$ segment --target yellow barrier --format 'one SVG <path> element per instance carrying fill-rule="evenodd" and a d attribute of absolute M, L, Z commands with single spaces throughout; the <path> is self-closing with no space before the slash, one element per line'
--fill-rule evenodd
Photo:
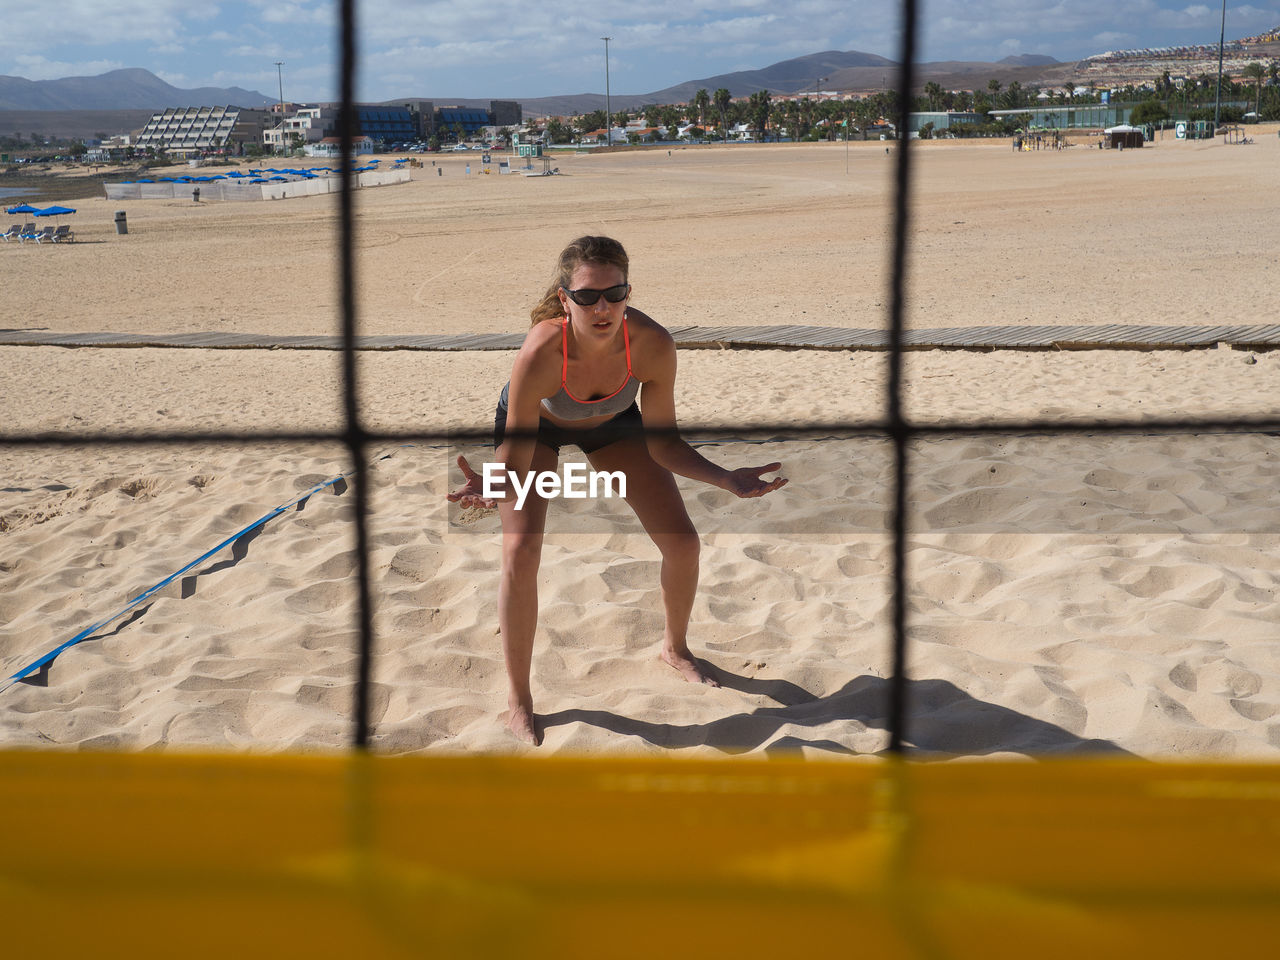
<path fill-rule="evenodd" d="M 566 759 L 127 755 L 0 752 L 0 815 L 8 836 L 0 876 L 0 906 L 23 956 L 543 957 L 548 958 L 857 956 L 866 958 L 1195 957 L 1273 949 L 1280 935 L 1280 767 L 1091 761 L 925 764 Z"/>

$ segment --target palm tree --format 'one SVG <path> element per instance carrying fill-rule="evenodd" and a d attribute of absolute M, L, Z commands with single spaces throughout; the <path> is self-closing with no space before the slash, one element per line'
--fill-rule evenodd
<path fill-rule="evenodd" d="M 939 110 L 943 93 L 942 88 L 937 82 L 930 81 L 924 84 L 924 92 L 928 102 L 929 110 L 935 112 Z"/>
<path fill-rule="evenodd" d="M 722 136 L 727 139 L 727 122 L 726 113 L 732 98 L 730 93 L 727 88 L 717 88 L 712 98 L 715 105 L 721 114 L 722 126 Z"/>
<path fill-rule="evenodd" d="M 706 89 L 701 88 L 696 91 L 693 100 L 693 105 L 698 115 L 699 126 L 706 127 L 706 115 L 707 109 L 710 103 L 710 97 Z"/>
<path fill-rule="evenodd" d="M 771 99 L 767 89 L 750 94 L 751 121 L 755 129 L 759 132 L 762 140 L 768 127 Z"/>
<path fill-rule="evenodd" d="M 1255 114 L 1260 109 L 1260 90 L 1262 81 L 1266 74 L 1266 70 L 1260 62 L 1254 61 L 1246 65 L 1241 72 L 1243 76 L 1254 80 L 1256 93 L 1255 98 Z"/>

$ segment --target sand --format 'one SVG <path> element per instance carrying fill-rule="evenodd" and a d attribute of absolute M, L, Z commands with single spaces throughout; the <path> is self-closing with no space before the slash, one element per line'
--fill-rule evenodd
<path fill-rule="evenodd" d="M 1280 657 L 1274 652 L 1278 457 L 1272 435 L 935 438 L 912 445 L 910 742 L 936 756 L 1034 756 L 1082 751 L 1148 757 L 1275 758 L 1280 747 Z M 873 757 L 887 745 L 889 448 L 879 439 L 734 440 L 742 424 L 862 421 L 879 417 L 886 359 L 868 352 L 683 351 L 678 406 L 712 458 L 732 466 L 782 460 L 791 485 L 759 502 L 681 483 L 703 541 L 701 585 L 690 636 L 724 687 L 691 687 L 655 658 L 661 633 L 657 553 L 621 504 L 555 504 L 544 554 L 533 689 L 549 752 Z M 866 327 L 885 323 L 891 160 L 876 143 L 844 145 L 717 148 L 558 157 L 559 178 L 480 176 L 478 157 L 430 157 L 411 184 L 361 191 L 359 205 L 360 329 L 377 333 L 519 332 L 563 242 L 585 231 L 616 234 L 632 253 L 636 303 L 666 324 L 789 323 Z M 1275 211 L 1266 190 L 1280 144 L 1272 125 L 1247 146 L 1162 141 L 1144 151 L 1013 154 L 1007 142 L 920 144 L 908 321 L 915 327 L 1032 323 L 1270 323 Z M 56 660 L 41 686 L 18 684 L 1 693 L 0 743 L 21 747 L 336 751 L 349 741 L 356 640 L 352 492 L 318 492 Z M 338 445 L 262 444 L 227 446 L 0 449 L 0 661 L 6 677 L 276 507 L 350 467 Z M 256 204 L 131 201 L 128 236 L 115 235 L 110 201 L 79 202 L 74 246 L 5 245 L 7 327 L 59 331 L 330 333 L 336 328 L 335 204 L 320 198 Z M 524 751 L 498 723 L 506 690 L 496 621 L 497 519 L 447 506 L 453 445 L 379 443 L 372 478 L 371 569 L 377 631 L 373 747 L 384 753 Z M 5 348 L 0 408 L 7 430 L 333 429 L 339 422 L 338 355 L 322 351 Z M 1218 351 L 920 352 L 907 356 L 907 412 L 922 421 L 1277 415 L 1280 354 Z M 362 412 L 373 429 L 486 429 L 512 352 L 361 354 Z"/>

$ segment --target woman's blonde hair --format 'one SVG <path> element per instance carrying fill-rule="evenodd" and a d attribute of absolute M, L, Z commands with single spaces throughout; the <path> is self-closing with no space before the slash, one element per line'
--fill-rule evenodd
<path fill-rule="evenodd" d="M 584 236 L 573 241 L 560 253 L 555 274 L 545 295 L 531 312 L 531 324 L 564 316 L 564 308 L 559 299 L 558 292 L 562 286 L 568 287 L 574 272 L 581 264 L 610 265 L 620 268 L 623 275 L 623 282 L 627 282 L 629 259 L 622 245 L 617 241 L 609 237 Z"/>

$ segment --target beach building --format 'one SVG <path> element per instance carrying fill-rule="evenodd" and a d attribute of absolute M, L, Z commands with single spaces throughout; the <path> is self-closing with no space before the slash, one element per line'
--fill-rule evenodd
<path fill-rule="evenodd" d="M 333 136 L 336 130 L 338 111 L 333 107 L 310 106 L 299 108 L 295 115 L 284 120 L 284 134 L 290 141 L 297 140 L 304 144 L 319 142 L 326 137 Z"/>
<path fill-rule="evenodd" d="M 927 124 L 932 124 L 931 129 L 936 133 L 967 124 L 976 124 L 982 122 L 982 116 L 972 111 L 957 112 L 953 111 L 926 111 L 909 114 L 908 135 L 918 134 Z"/>
<path fill-rule="evenodd" d="M 85 156 L 90 161 L 103 161 L 124 159 L 129 155 L 134 146 L 131 136 L 126 134 L 106 138 L 89 147 Z"/>
<path fill-rule="evenodd" d="M 449 133 L 460 133 L 463 140 L 477 133 L 490 123 L 488 111 L 480 108 L 449 106 L 439 108 L 436 115 L 436 128 Z"/>
<path fill-rule="evenodd" d="M 415 130 L 414 139 L 429 140 L 435 133 L 435 107 L 433 101 L 415 98 L 411 100 L 402 101 L 402 105 L 409 113 L 414 122 Z"/>
<path fill-rule="evenodd" d="M 339 137 L 329 136 L 322 138 L 316 142 L 305 145 L 303 151 L 306 156 L 334 159 L 341 157 L 341 141 Z M 369 136 L 358 136 L 353 141 L 353 150 L 355 155 L 366 154 L 372 154 L 374 150 L 374 142 Z"/>
<path fill-rule="evenodd" d="M 246 144 L 261 144 L 264 130 L 269 121 L 270 111 L 226 106 L 222 107 L 202 107 L 170 108 L 153 115 L 137 139 L 136 149 L 145 151 L 148 147 L 180 156 L 198 156 L 211 153 L 243 154 Z"/>
<path fill-rule="evenodd" d="M 1059 106 L 1040 106 L 1016 109 L 990 110 L 990 116 L 997 119 L 1016 118 L 1023 120 L 1028 128 L 1052 129 L 1100 129 L 1126 122 L 1133 105 L 1102 103 Z"/>
<path fill-rule="evenodd" d="M 414 140 L 417 135 L 417 124 L 413 116 L 407 108 L 400 106 L 376 105 L 356 105 L 357 125 L 361 134 L 381 143 Z"/>
<path fill-rule="evenodd" d="M 438 134 L 450 135 L 456 133 L 455 123 L 462 126 L 465 139 L 477 136 L 483 129 L 519 128 L 523 122 L 523 106 L 517 101 L 490 101 L 488 109 L 480 107 L 446 106 L 437 108 L 432 100 L 413 99 L 400 102 L 412 117 L 415 127 L 414 135 L 404 139 L 419 139 L 426 140 Z"/>
<path fill-rule="evenodd" d="M 488 125 L 502 127 L 517 127 L 523 122 L 523 112 L 522 105 L 515 101 L 496 101 L 490 101 Z"/>

